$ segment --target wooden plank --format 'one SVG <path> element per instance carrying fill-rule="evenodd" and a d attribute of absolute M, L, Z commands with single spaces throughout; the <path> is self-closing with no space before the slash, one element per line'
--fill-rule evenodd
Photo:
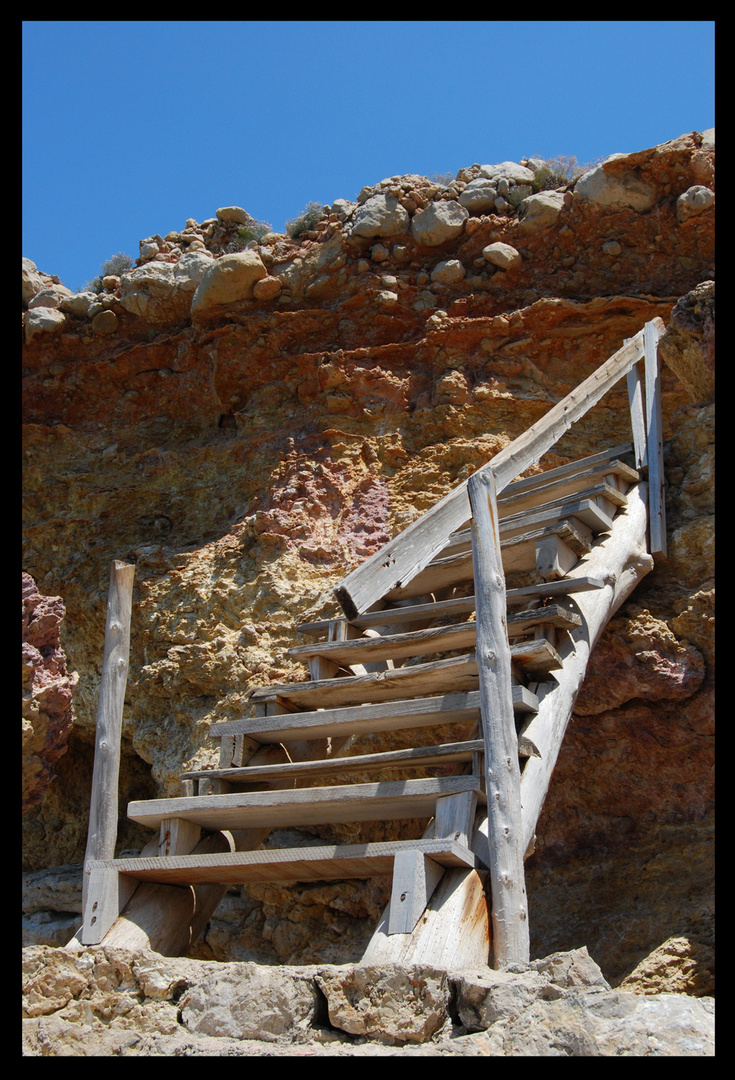
<path fill-rule="evenodd" d="M 551 506 L 561 502 L 589 497 L 588 492 L 600 493 L 603 484 L 607 498 L 622 508 L 625 504 L 625 493 L 609 481 L 616 477 L 626 488 L 640 480 L 639 474 L 627 465 L 615 459 L 609 463 L 590 468 L 578 475 L 574 475 L 565 481 L 551 481 L 545 484 L 536 486 L 527 491 L 513 493 L 513 484 L 506 491 L 506 499 L 498 505 L 500 521 L 510 516 L 546 505 Z"/>
<path fill-rule="evenodd" d="M 435 558 L 445 545 L 450 535 L 471 517 L 466 480 L 375 554 L 350 573 L 335 590 L 335 594 L 348 618 L 353 618 L 369 609 L 392 590 L 403 587 Z M 542 457 L 571 425 L 582 416 L 620 380 L 640 358 L 643 352 L 643 330 L 634 337 L 520 437 L 498 453 L 482 470 L 493 470 L 497 493 Z M 655 323 L 663 330 L 663 322 L 656 318 Z"/>
<path fill-rule="evenodd" d="M 510 637 L 526 633 L 542 625 L 548 625 L 560 628 L 567 629 L 581 624 L 581 617 L 575 612 L 557 605 L 546 605 L 536 608 L 512 613 L 508 615 L 507 620 L 508 633 Z"/>
<path fill-rule="evenodd" d="M 526 676 L 543 680 L 550 672 L 560 669 L 563 663 L 560 655 L 551 643 L 544 638 L 510 644 L 510 653 L 513 664 L 520 668 Z"/>
<path fill-rule="evenodd" d="M 396 855 L 409 846 L 445 868 L 469 868 L 483 865 L 474 853 L 451 838 L 409 840 L 347 845 L 323 845 L 294 848 L 173 856 L 166 860 L 139 857 L 96 864 L 94 869 L 111 870 L 128 880 L 184 885 L 213 884 L 229 885 L 274 882 L 293 883 L 301 881 L 336 880 L 391 875 Z"/>
<path fill-rule="evenodd" d="M 511 688 L 511 652 L 507 636 L 505 585 L 503 574 L 494 475 L 478 472 L 469 477 L 468 489 L 473 518 L 472 532 L 477 610 L 477 655 L 482 726 L 485 745 L 485 775 L 488 815 L 488 864 L 490 872 L 494 967 L 504 967 L 512 963 L 526 963 L 529 959 L 528 913 L 521 841 L 520 769 Z"/>
<path fill-rule="evenodd" d="M 437 799 L 433 831 L 433 835 L 438 839 L 442 837 L 450 838 L 466 847 L 469 847 L 473 828 L 477 803 L 477 797 L 475 791 L 470 791 Z"/>
<path fill-rule="evenodd" d="M 82 927 L 77 937 L 81 945 L 88 946 L 99 944 L 132 896 L 136 887 L 136 883 L 124 878 L 113 869 L 99 865 L 92 858 L 85 863 L 85 876 L 87 884 Z"/>
<path fill-rule="evenodd" d="M 501 507 L 518 495 L 549 484 L 558 485 L 564 484 L 568 480 L 584 474 L 590 470 L 594 471 L 600 468 L 604 472 L 610 471 L 617 472 L 620 465 L 625 472 L 629 467 L 619 459 L 634 452 L 632 444 L 628 442 L 580 459 L 576 459 L 563 465 L 526 477 L 514 480 L 497 496 L 499 511 L 502 515 Z M 611 465 L 611 471 L 606 467 Z"/>
<path fill-rule="evenodd" d="M 368 638 L 357 638 L 341 642 L 325 642 L 293 647 L 288 650 L 288 655 L 307 659 L 313 656 L 326 656 L 343 664 L 364 663 L 374 660 L 396 659 L 419 655 L 474 647 L 475 637 L 475 622 L 469 622 L 454 625 Z"/>
<path fill-rule="evenodd" d="M 246 766 L 238 769 L 210 770 L 183 775 L 187 777 L 213 776 L 235 782 L 251 783 L 310 776 L 326 776 L 336 773 L 402 767 L 419 767 L 465 763 L 472 760 L 473 753 L 482 748 L 482 741 L 478 739 L 426 747 L 411 748 L 309 761 L 301 761 L 263 766 Z"/>
<path fill-rule="evenodd" d="M 306 788 L 139 801 L 131 802 L 128 807 L 128 818 L 141 824 L 158 829 L 163 818 L 173 816 L 185 818 L 207 829 L 271 828 L 353 821 L 371 821 L 429 817 L 433 815 L 437 797 L 462 791 L 480 789 L 480 778 L 472 776 L 450 777 L 345 785 L 317 788 Z"/>
<path fill-rule="evenodd" d="M 296 709 L 302 706 L 307 709 L 335 707 L 392 701 L 411 696 L 423 696 L 477 689 L 477 670 L 473 654 L 403 667 L 384 672 L 312 682 L 285 684 L 257 689 L 250 694 L 250 699 L 256 701 L 277 695 L 293 703 Z"/>
<path fill-rule="evenodd" d="M 135 566 L 113 559 L 111 566 L 106 618 L 104 651 L 95 734 L 95 747 L 87 844 L 85 854 L 85 862 L 113 857 L 117 838 L 118 808 L 118 785 L 123 711 L 129 664 L 131 611 Z M 85 870 L 83 877 L 83 908 L 86 912 L 88 876 Z"/>
<path fill-rule="evenodd" d="M 509 517 L 500 522 L 500 540 L 506 540 L 534 529 L 551 527 L 562 518 L 571 518 L 587 526 L 595 534 L 609 530 L 618 507 L 608 497 L 612 490 L 608 485 L 599 485 L 594 489 L 590 489 L 588 496 L 581 499 L 548 504 L 516 516 Z"/>
<path fill-rule="evenodd" d="M 644 397 L 644 377 L 641 363 L 637 363 L 627 375 L 627 379 L 630 413 L 634 447 L 634 457 L 636 469 L 647 468 L 648 460 Z"/>
<path fill-rule="evenodd" d="M 294 739 L 331 738 L 343 736 L 347 730 L 354 735 L 385 731 L 391 731 L 474 721 L 479 717 L 479 694 L 475 692 L 451 692 L 440 696 L 400 700 L 379 704 L 365 704 L 356 706 L 224 721 L 211 725 L 209 734 L 215 737 L 225 733 L 253 733 L 263 743 L 289 742 Z M 525 686 L 513 685 L 513 702 L 516 713 L 524 714 L 535 711 L 536 698 Z M 273 688 L 262 688 L 266 693 Z"/>
<path fill-rule="evenodd" d="M 663 454 L 663 443 L 660 366 L 657 347 L 658 335 L 656 328 L 652 323 L 647 323 L 644 329 L 646 398 L 646 421 L 648 456 L 649 518 L 650 551 L 652 555 L 666 556 L 667 550 Z"/>
<path fill-rule="evenodd" d="M 389 908 L 387 933 L 390 935 L 411 933 L 424 912 L 429 901 L 444 871 L 443 867 L 416 848 L 409 848 L 397 854 L 394 863 L 391 897 Z"/>

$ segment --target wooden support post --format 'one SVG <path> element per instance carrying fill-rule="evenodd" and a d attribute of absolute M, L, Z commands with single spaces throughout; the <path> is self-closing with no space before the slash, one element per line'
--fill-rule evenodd
<path fill-rule="evenodd" d="M 436 887 L 444 872 L 444 867 L 438 864 L 418 850 L 409 849 L 395 855 L 394 864 L 392 890 L 389 911 L 387 933 L 390 935 L 411 933 L 422 915 Z"/>
<path fill-rule="evenodd" d="M 659 334 L 656 325 L 652 322 L 647 322 L 644 327 L 645 376 L 646 392 L 646 425 L 648 452 L 649 516 L 650 551 L 652 555 L 658 554 L 665 557 L 667 553 L 664 484 L 662 416 L 661 401 L 661 382 L 657 343 Z"/>
<path fill-rule="evenodd" d="M 481 714 L 485 748 L 486 792 L 487 800 L 492 933 L 495 968 L 529 960 L 529 932 L 521 828 L 520 773 L 512 694 L 511 658 L 507 635 L 505 582 L 502 565 L 494 478 L 491 469 L 471 475 L 468 482 L 468 493 L 472 510 L 472 539 L 475 579 L 477 634 L 477 659 Z"/>
<path fill-rule="evenodd" d="M 640 362 L 628 372 L 627 381 L 635 459 L 635 468 L 640 469 L 646 467 L 648 463 L 644 401 L 644 380 Z"/>
<path fill-rule="evenodd" d="M 104 653 L 96 727 L 96 737 L 88 836 L 85 858 L 85 868 L 91 860 L 105 860 L 114 858 L 117 835 L 118 813 L 118 787 L 123 709 L 129 662 L 129 649 L 133 583 L 135 566 L 114 560 L 111 567 L 106 623 Z M 89 889 L 88 875 L 85 869 L 83 880 L 83 905 L 85 925 L 88 924 L 87 900 Z"/>

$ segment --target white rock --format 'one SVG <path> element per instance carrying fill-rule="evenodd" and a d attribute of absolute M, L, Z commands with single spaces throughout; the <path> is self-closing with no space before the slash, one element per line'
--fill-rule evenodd
<path fill-rule="evenodd" d="M 425 210 L 417 212 L 412 219 L 411 230 L 416 242 L 424 246 L 437 246 L 458 236 L 462 232 L 465 220 L 470 216 L 467 209 L 454 200 L 440 200 L 430 204 Z"/>
<path fill-rule="evenodd" d="M 38 291 L 28 303 L 29 310 L 37 307 L 58 308 L 62 300 L 66 297 L 72 295 L 72 291 L 61 285 L 56 285 L 52 286 L 47 286 Z"/>
<path fill-rule="evenodd" d="M 213 262 L 213 255 L 198 250 L 194 250 L 182 255 L 174 269 L 174 280 L 177 288 L 187 292 L 194 292 L 199 284 L 205 271 Z"/>
<path fill-rule="evenodd" d="M 269 275 L 257 251 L 249 249 L 244 251 L 225 255 L 213 261 L 205 270 L 194 294 L 191 307 L 192 316 L 201 314 L 234 302 L 253 298 L 253 285 L 259 280 Z"/>
<path fill-rule="evenodd" d="M 176 290 L 173 266 L 169 263 L 153 261 L 121 276 L 121 304 L 128 311 L 150 322 L 163 322 L 170 316 L 170 303 Z"/>
<path fill-rule="evenodd" d="M 641 179 L 634 170 L 626 170 L 609 174 L 604 166 L 628 155 L 615 154 L 610 156 L 605 162 L 581 176 L 577 182 L 574 190 L 575 198 L 586 199 L 597 205 L 611 209 L 633 209 L 641 213 L 651 209 L 656 200 L 655 188 Z"/>
<path fill-rule="evenodd" d="M 534 179 L 534 174 L 532 170 L 514 162 L 507 161 L 502 163 L 494 165 L 482 165 L 480 168 L 480 176 L 489 179 L 494 179 L 500 177 L 504 177 L 515 183 L 532 183 Z"/>
<path fill-rule="evenodd" d="M 522 258 L 518 251 L 512 246 L 508 244 L 500 242 L 496 242 L 484 247 L 482 253 L 483 257 L 489 262 L 499 267 L 504 270 L 514 269 L 522 266 Z"/>
<path fill-rule="evenodd" d="M 90 305 L 97 303 L 97 294 L 91 291 L 83 291 L 78 293 L 62 298 L 59 305 L 60 310 L 79 317 L 86 317 L 89 313 Z"/>
<path fill-rule="evenodd" d="M 409 216 L 406 210 L 394 196 L 378 194 L 366 200 L 356 211 L 353 222 L 349 231 L 349 235 L 369 238 L 391 236 L 404 232 L 408 229 Z"/>
<path fill-rule="evenodd" d="M 480 213 L 493 210 L 497 191 L 496 183 L 483 177 L 481 177 L 469 182 L 459 196 L 459 203 L 472 213 Z"/>
<path fill-rule="evenodd" d="M 710 189 L 701 185 L 695 185 L 680 195 L 677 200 L 676 207 L 677 219 L 681 223 L 698 214 L 714 204 L 716 194 Z"/>
<path fill-rule="evenodd" d="M 46 287 L 46 284 L 37 270 L 36 264 L 29 259 L 22 257 L 22 305 L 27 306 L 33 297 L 39 292 Z"/>
<path fill-rule="evenodd" d="M 564 194 L 559 192 L 548 191 L 532 195 L 522 201 L 518 209 L 521 216 L 519 227 L 525 231 L 536 231 L 550 226 L 555 223 L 564 205 Z"/>
<path fill-rule="evenodd" d="M 243 208 L 232 206 L 217 209 L 216 216 L 219 221 L 225 223 L 229 222 L 245 224 L 250 220 L 250 215 Z"/>
<path fill-rule="evenodd" d="M 59 332 L 63 327 L 66 321 L 66 316 L 56 308 L 37 307 L 28 311 L 25 317 L 25 341 L 29 342 L 40 335 Z"/>
<path fill-rule="evenodd" d="M 439 262 L 431 273 L 431 280 L 445 284 L 453 284 L 462 280 L 465 275 L 465 268 L 459 260 L 453 259 Z"/>

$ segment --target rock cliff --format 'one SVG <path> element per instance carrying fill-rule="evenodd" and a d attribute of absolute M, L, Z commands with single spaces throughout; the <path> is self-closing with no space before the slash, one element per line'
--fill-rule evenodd
<path fill-rule="evenodd" d="M 64 945 L 76 904 L 67 887 L 84 855 L 110 560 L 136 562 L 130 672 L 124 721 L 120 800 L 177 793 L 179 772 L 216 763 L 209 724 L 244 713 L 249 688 L 303 677 L 287 653 L 298 624 L 337 613 L 331 590 L 343 575 L 521 433 L 655 315 L 669 325 L 661 346 L 669 552 L 619 612 L 592 657 L 540 822 L 535 853 L 526 863 L 533 957 L 586 946 L 611 984 L 651 989 L 663 964 L 666 990 L 697 995 L 712 993 L 713 538 L 714 310 L 714 130 L 630 154 L 615 154 L 579 178 L 544 186 L 549 170 L 537 160 L 465 167 L 450 184 L 412 175 L 392 177 L 336 202 L 299 237 L 269 233 L 253 238 L 253 221 L 242 208 L 224 207 L 208 221 L 142 240 L 134 269 L 102 279 L 99 291 L 76 293 L 23 259 L 24 583 L 24 855 L 28 945 Z M 389 893 L 386 882 L 232 889 L 191 954 L 194 959 L 296 964 L 357 962 Z M 551 467 L 630 438 L 624 384 L 560 441 L 541 466 Z M 150 836 L 121 818 L 118 847 L 138 850 Z M 30 627 L 46 609 L 54 641 L 32 642 Z"/>

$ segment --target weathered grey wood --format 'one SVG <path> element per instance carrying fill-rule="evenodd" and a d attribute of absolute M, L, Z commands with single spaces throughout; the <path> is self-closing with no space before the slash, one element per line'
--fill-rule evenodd
<path fill-rule="evenodd" d="M 312 682 L 287 684 L 261 688 L 251 693 L 251 700 L 256 701 L 275 693 L 299 707 L 312 708 L 387 702 L 407 697 L 476 689 L 477 675 L 474 657 L 470 655 L 453 657 L 377 673 Z"/>
<path fill-rule="evenodd" d="M 219 722 L 211 725 L 210 734 L 215 737 L 228 732 L 252 733 L 263 743 L 289 742 L 293 739 L 325 738 L 344 735 L 346 730 L 358 734 L 405 729 L 454 723 L 470 723 L 479 716 L 479 694 L 474 692 L 451 692 L 438 697 L 398 700 L 377 705 L 367 704 L 351 707 L 299 712 L 278 716 L 258 717 Z M 532 712 L 536 709 L 536 698 L 525 686 L 513 685 L 513 701 L 516 714 Z"/>
<path fill-rule="evenodd" d="M 667 552 L 663 454 L 663 444 L 660 367 L 657 344 L 659 335 L 655 326 L 651 323 L 647 323 L 644 329 L 646 403 L 646 422 L 648 457 L 649 515 L 650 554 L 666 556 Z"/>
<path fill-rule="evenodd" d="M 201 839 L 201 831 L 200 827 L 188 821 L 177 818 L 170 818 L 162 821 L 160 828 L 158 857 L 165 857 L 188 854 L 194 849 Z"/>
<path fill-rule="evenodd" d="M 87 846 L 84 861 L 111 858 L 114 854 L 117 835 L 118 809 L 118 787 L 123 710 L 129 663 L 131 610 L 135 566 L 114 559 L 111 566 L 106 619 L 104 652 L 96 723 L 95 746 Z M 83 905 L 86 909 L 87 885 L 88 881 L 86 870 L 83 879 Z"/>
<path fill-rule="evenodd" d="M 616 505 L 608 498 L 614 490 L 607 485 L 599 485 L 590 491 L 589 496 L 578 500 L 563 500 L 558 503 L 546 504 L 531 511 L 509 517 L 500 522 L 500 535 L 501 541 L 523 534 L 532 529 L 551 527 L 561 518 L 571 518 L 582 523 L 592 530 L 593 534 L 608 530 L 617 509 Z"/>
<path fill-rule="evenodd" d="M 636 470 L 647 467 L 648 461 L 644 398 L 644 380 L 641 363 L 636 363 L 627 376 L 627 381 L 632 433 L 633 437 Z"/>
<path fill-rule="evenodd" d="M 209 775 L 231 781 L 248 783 L 304 777 L 316 778 L 337 773 L 404 767 L 413 768 L 433 765 L 466 763 L 471 761 L 473 753 L 482 748 L 482 740 L 477 739 L 425 747 L 411 748 L 373 753 L 261 766 L 246 766 L 238 769 L 218 770 L 188 774 L 194 777 Z"/>
<path fill-rule="evenodd" d="M 113 869 L 95 865 L 95 861 L 91 859 L 85 863 L 85 876 L 87 883 L 82 926 L 78 936 L 82 945 L 87 946 L 99 944 L 135 892 L 136 882 L 124 879 Z"/>
<path fill-rule="evenodd" d="M 474 621 L 454 625 L 368 638 L 361 637 L 340 642 L 326 642 L 297 646 L 288 650 L 288 655 L 303 659 L 323 655 L 342 664 L 364 663 L 373 660 L 385 660 L 474 647 L 475 633 Z"/>
<path fill-rule="evenodd" d="M 324 845 L 295 848 L 194 854 L 186 856 L 172 856 L 165 860 L 149 857 L 115 860 L 92 865 L 95 870 L 113 871 L 128 882 L 140 881 L 173 885 L 240 884 L 333 880 L 391 875 L 395 856 L 409 847 L 417 850 L 443 868 L 482 866 L 481 862 L 469 848 L 450 838 L 412 840 L 346 845 Z"/>
<path fill-rule="evenodd" d="M 391 591 L 404 586 L 435 558 L 445 545 L 449 536 L 471 517 L 466 480 L 343 580 L 334 592 L 348 618 L 353 618 L 367 610 Z M 609 391 L 640 358 L 643 352 L 643 332 L 641 331 L 527 431 L 498 454 L 481 471 L 493 470 L 497 492 L 501 491 L 552 447 L 566 430 Z M 655 322 L 663 331 L 663 322 L 656 318 Z"/>
<path fill-rule="evenodd" d="M 548 625 L 566 629 L 581 623 L 581 618 L 576 612 L 560 606 L 552 604 L 524 611 L 512 612 L 507 617 L 508 632 L 510 636 L 523 634 L 540 625 Z"/>
<path fill-rule="evenodd" d="M 539 710 L 532 722 L 526 725 L 525 733 L 538 747 L 540 756 L 527 759 L 521 782 L 522 822 L 522 840 L 524 851 L 532 845 L 537 822 L 577 694 L 582 684 L 590 654 L 608 622 L 639 582 L 653 567 L 653 559 L 646 551 L 647 501 L 646 484 L 641 484 L 632 491 L 626 513 L 616 518 L 610 535 L 599 539 L 585 562 L 585 572 L 604 577 L 607 583 L 603 590 L 578 594 L 576 601 L 583 621 L 581 626 L 572 630 L 558 648 L 564 665 L 555 674 L 555 682 L 538 687 Z"/>
<path fill-rule="evenodd" d="M 433 834 L 437 839 L 447 837 L 469 848 L 477 803 L 476 791 L 469 791 L 437 799 Z"/>
<path fill-rule="evenodd" d="M 397 854 L 394 863 L 391 896 L 389 907 L 387 934 L 391 935 L 411 933 L 424 912 L 429 901 L 444 871 L 443 867 L 416 848 L 409 848 Z"/>
<path fill-rule="evenodd" d="M 507 638 L 505 584 L 503 574 L 494 477 L 492 473 L 476 472 L 467 483 L 473 518 L 473 548 L 477 610 L 477 654 L 482 725 L 485 745 L 486 792 L 488 812 L 488 831 L 494 966 L 503 967 L 516 962 L 524 963 L 529 961 L 529 933 L 521 832 L 520 772 L 511 688 L 511 652 Z"/>
<path fill-rule="evenodd" d="M 437 798 L 467 790 L 479 791 L 481 784 L 479 777 L 464 776 L 384 782 L 206 796 L 136 801 L 129 804 L 128 816 L 131 820 L 158 829 L 163 818 L 173 816 L 185 818 L 207 829 L 238 829 L 265 827 L 273 828 L 338 822 L 392 820 L 433 816 Z"/>
<path fill-rule="evenodd" d="M 554 581 L 563 579 L 576 565 L 579 560 L 580 554 L 557 534 L 551 534 L 539 538 L 535 546 L 535 567 L 537 575 L 544 580 Z"/>
<path fill-rule="evenodd" d="M 628 442 L 567 463 L 530 476 L 514 480 L 506 486 L 504 490 L 497 495 L 499 514 L 502 517 L 504 507 L 510 503 L 520 494 L 527 493 L 551 484 L 560 488 L 570 480 L 576 484 L 581 477 L 601 470 L 604 476 L 609 472 L 617 473 L 622 470 L 622 475 L 627 475 L 628 465 L 620 459 L 633 452 L 633 445 Z"/>
<path fill-rule="evenodd" d="M 425 911 L 411 934 L 399 935 L 387 935 L 390 906 L 384 911 L 361 961 L 362 965 L 373 966 L 386 964 L 415 965 L 429 965 L 444 970 L 483 970 L 487 967 L 490 948 L 490 936 L 488 911 L 482 875 L 475 870 L 446 870 Z"/>

